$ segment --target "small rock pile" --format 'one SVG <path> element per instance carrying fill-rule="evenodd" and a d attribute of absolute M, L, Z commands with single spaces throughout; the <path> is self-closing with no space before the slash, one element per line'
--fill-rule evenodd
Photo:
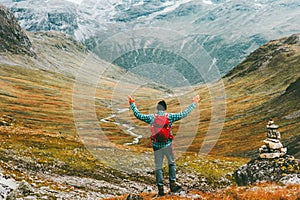
<path fill-rule="evenodd" d="M 267 129 L 267 139 L 263 140 L 265 144 L 259 148 L 259 157 L 262 158 L 277 158 L 282 156 L 286 154 L 287 153 L 287 149 L 286 147 L 285 149 L 280 141 L 280 137 L 281 139 L 280 133 L 278 130 L 279 125 L 275 125 L 273 120 L 271 120 L 268 122 Z"/>
<path fill-rule="evenodd" d="M 266 140 L 264 140 L 264 144 L 259 150 L 259 157 L 251 160 L 251 161 L 235 170 L 234 175 L 235 180 L 238 185 L 243 186 L 252 184 L 258 182 L 266 181 L 271 182 L 278 182 L 284 184 L 300 184 L 300 161 L 292 156 L 287 154 L 287 148 L 284 148 L 280 141 L 280 134 L 278 130 L 278 126 L 274 124 L 274 123 L 271 119 L 267 126 L 268 131 Z"/>
<path fill-rule="evenodd" d="M 0 126 L 11 126 L 15 124 L 15 120 L 12 116 L 6 115 L 2 115 L 4 116 L 0 117 Z"/>

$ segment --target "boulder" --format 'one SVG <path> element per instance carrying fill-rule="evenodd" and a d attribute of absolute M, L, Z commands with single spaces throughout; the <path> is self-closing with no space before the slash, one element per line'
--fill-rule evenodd
<path fill-rule="evenodd" d="M 300 174 L 291 174 L 287 175 L 283 177 L 279 180 L 279 182 L 285 185 L 290 185 L 290 184 L 294 185 L 296 184 L 300 184 Z"/>
<path fill-rule="evenodd" d="M 0 126 L 11 126 L 15 124 L 15 120 L 12 116 L 6 115 L 2 115 L 4 116 L 0 117 Z"/>
<path fill-rule="evenodd" d="M 6 176 L 2 174 L 2 171 L 0 167 L 0 199 L 6 199 L 7 195 L 8 195 L 18 187 L 17 181 L 16 181 L 12 178 L 6 177 Z"/>
<path fill-rule="evenodd" d="M 299 160 L 296 159 L 292 156 L 286 154 L 280 157 L 274 158 L 260 158 L 252 159 L 251 161 L 235 170 L 234 175 L 235 180 L 238 185 L 243 186 L 252 184 L 258 182 L 266 181 L 273 182 L 278 182 L 284 177 L 288 175 L 296 174 L 300 174 Z M 295 176 L 297 175 L 292 175 Z"/>

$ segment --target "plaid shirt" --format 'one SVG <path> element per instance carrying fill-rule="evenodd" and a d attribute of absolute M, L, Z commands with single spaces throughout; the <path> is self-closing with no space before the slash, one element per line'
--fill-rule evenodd
<path fill-rule="evenodd" d="M 168 117 L 170 125 L 171 128 L 173 123 L 173 122 L 177 121 L 185 117 L 196 107 L 196 103 L 191 103 L 184 111 L 177 113 L 168 113 Z M 132 103 L 131 102 L 130 107 L 133 113 L 136 118 L 147 123 L 151 125 L 154 121 L 154 114 L 141 114 L 135 104 L 136 103 Z M 172 139 L 168 139 L 168 141 L 166 142 L 156 142 L 152 141 L 153 149 L 156 150 L 170 146 L 172 142 Z M 164 111 L 157 111 L 157 113 L 155 114 L 161 115 L 165 115 L 166 112 Z M 171 135 L 172 133 L 172 128 L 171 130 Z"/>

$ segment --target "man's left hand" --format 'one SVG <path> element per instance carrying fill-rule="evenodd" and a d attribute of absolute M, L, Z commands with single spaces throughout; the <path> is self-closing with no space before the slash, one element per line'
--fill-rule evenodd
<path fill-rule="evenodd" d="M 129 104 L 133 103 L 134 101 L 135 103 L 135 99 L 133 98 L 129 95 L 128 98 Z"/>

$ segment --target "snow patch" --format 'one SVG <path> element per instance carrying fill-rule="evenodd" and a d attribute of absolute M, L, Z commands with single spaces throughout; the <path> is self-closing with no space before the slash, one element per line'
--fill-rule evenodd
<path fill-rule="evenodd" d="M 174 2 L 167 2 L 163 4 L 162 3 L 162 7 L 166 7 L 163 10 L 156 12 L 150 15 L 149 14 L 149 19 L 151 19 L 150 21 L 156 17 L 160 15 L 162 15 L 173 12 L 175 10 L 181 5 L 192 1 L 193 0 L 181 0 L 183 1 L 172 3 Z"/>
<path fill-rule="evenodd" d="M 203 2 L 204 4 L 213 5 L 213 2 L 210 0 L 203 0 Z"/>
<path fill-rule="evenodd" d="M 81 4 L 83 0 L 65 0 L 79 5 Z"/>

